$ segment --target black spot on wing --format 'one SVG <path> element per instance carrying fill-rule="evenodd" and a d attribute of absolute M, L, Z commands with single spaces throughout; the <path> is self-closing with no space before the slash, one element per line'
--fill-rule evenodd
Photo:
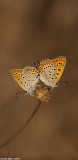
<path fill-rule="evenodd" d="M 23 83 L 21 80 L 21 85 Z"/>
<path fill-rule="evenodd" d="M 60 71 L 61 71 L 61 69 L 57 69 Z"/>

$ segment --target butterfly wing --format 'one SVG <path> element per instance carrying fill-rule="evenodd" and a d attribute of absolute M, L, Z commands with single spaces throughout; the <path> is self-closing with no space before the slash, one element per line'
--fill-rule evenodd
<path fill-rule="evenodd" d="M 26 93 L 30 93 L 30 95 L 35 88 L 37 83 L 38 83 L 39 77 L 39 71 L 34 67 L 32 67 L 28 66 L 30 67 L 26 67 L 23 69 L 17 69 L 11 70 L 11 74 L 14 79 L 20 87 L 26 91 L 28 92 Z"/>
<path fill-rule="evenodd" d="M 66 64 L 66 57 L 59 57 L 51 60 L 55 63 L 56 67 L 56 78 L 54 82 L 55 85 L 57 82 L 58 82 L 62 75 Z"/>
<path fill-rule="evenodd" d="M 56 66 L 54 62 L 50 59 L 46 59 L 41 61 L 40 60 L 40 65 L 38 69 L 40 72 L 40 80 L 46 84 L 47 85 L 53 88 L 55 84 L 54 83 L 56 76 Z"/>

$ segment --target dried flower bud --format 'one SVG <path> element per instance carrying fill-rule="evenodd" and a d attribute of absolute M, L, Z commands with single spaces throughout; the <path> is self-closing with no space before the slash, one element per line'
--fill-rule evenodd
<path fill-rule="evenodd" d="M 35 98 L 41 101 L 42 102 L 47 102 L 50 98 L 52 94 L 51 93 L 52 91 L 50 87 L 49 89 L 49 87 L 42 84 L 38 86 L 37 86 L 34 92 L 34 94 Z"/>

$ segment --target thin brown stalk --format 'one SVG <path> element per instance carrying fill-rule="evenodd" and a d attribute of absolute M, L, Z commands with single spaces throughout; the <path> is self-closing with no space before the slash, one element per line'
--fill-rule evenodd
<path fill-rule="evenodd" d="M 36 112 L 37 112 L 40 107 L 41 102 L 40 100 L 38 105 L 29 118 L 19 130 L 7 140 L 2 144 L 0 145 L 0 149 L 2 149 L 4 147 L 14 139 L 17 135 L 21 133 L 24 128 L 27 127 L 30 122 L 34 116 Z"/>

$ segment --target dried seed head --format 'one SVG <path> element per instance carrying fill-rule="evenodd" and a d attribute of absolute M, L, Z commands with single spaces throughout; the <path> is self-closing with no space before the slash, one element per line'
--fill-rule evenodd
<path fill-rule="evenodd" d="M 36 99 L 40 100 L 42 102 L 47 102 L 50 98 L 52 94 L 50 93 L 52 92 L 51 88 L 50 88 L 47 86 L 43 85 L 39 85 L 38 88 L 37 86 L 34 92 L 34 95 Z"/>

